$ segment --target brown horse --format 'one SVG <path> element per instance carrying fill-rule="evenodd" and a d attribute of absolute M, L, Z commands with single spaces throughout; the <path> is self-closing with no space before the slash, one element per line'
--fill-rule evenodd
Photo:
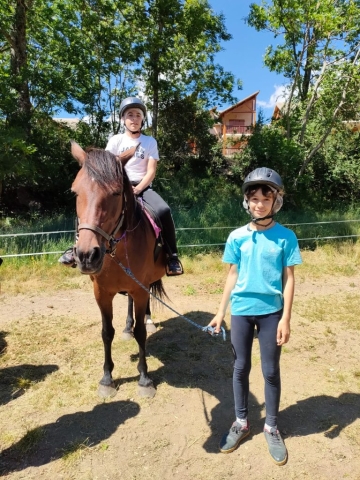
<path fill-rule="evenodd" d="M 146 339 L 145 314 L 151 286 L 160 297 L 164 292 L 161 279 L 165 274 L 166 255 L 162 248 L 155 260 L 154 252 L 156 240 L 154 232 L 141 206 L 136 200 L 130 183 L 123 167 L 134 154 L 133 148 L 118 157 L 107 151 L 99 149 L 89 149 L 85 151 L 76 143 L 72 142 L 71 152 L 81 167 L 71 187 L 76 196 L 76 208 L 79 221 L 79 237 L 74 249 L 74 256 L 79 270 L 84 274 L 88 274 L 93 282 L 94 294 L 102 316 L 102 337 L 105 351 L 104 374 L 100 382 L 98 393 L 102 398 L 116 395 L 116 390 L 112 375 L 114 365 L 111 354 L 111 347 L 115 331 L 112 324 L 113 314 L 113 298 L 119 292 L 126 292 L 134 299 L 135 313 L 135 324 L 133 333 L 139 347 L 139 356 L 138 369 L 140 376 L 138 385 L 140 395 L 152 397 L 156 394 L 153 384 L 148 375 L 145 348 Z M 121 268 L 120 263 L 126 268 Z"/>

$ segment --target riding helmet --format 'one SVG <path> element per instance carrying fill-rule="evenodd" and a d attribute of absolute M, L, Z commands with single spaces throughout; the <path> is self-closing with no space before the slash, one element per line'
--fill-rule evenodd
<path fill-rule="evenodd" d="M 247 175 L 242 186 L 242 192 L 245 193 L 248 188 L 253 185 L 260 184 L 267 185 L 276 189 L 279 193 L 283 193 L 284 189 L 283 183 L 281 178 L 279 174 L 275 171 L 269 168 L 263 167 L 254 170 Z"/>
<path fill-rule="evenodd" d="M 129 97 L 124 99 L 121 103 L 120 108 L 120 118 L 122 118 L 126 110 L 130 108 L 136 108 L 140 109 L 143 113 L 144 114 L 144 118 L 146 118 L 146 114 L 147 114 L 145 105 L 144 104 L 139 98 L 135 97 Z"/>

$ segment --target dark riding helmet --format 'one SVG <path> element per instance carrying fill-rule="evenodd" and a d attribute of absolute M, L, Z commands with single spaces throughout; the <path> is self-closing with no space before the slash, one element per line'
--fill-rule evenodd
<path fill-rule="evenodd" d="M 140 109 L 143 113 L 145 119 L 147 114 L 145 105 L 144 104 L 139 98 L 135 97 L 128 97 L 121 102 L 120 109 L 120 118 L 122 118 L 126 110 L 130 108 L 136 108 Z"/>
<path fill-rule="evenodd" d="M 275 192 L 275 197 L 272 209 L 272 213 L 264 218 L 272 218 L 281 208 L 283 204 L 283 198 L 284 188 L 282 180 L 279 174 L 275 171 L 271 169 L 265 167 L 261 167 L 254 170 L 247 175 L 242 186 L 242 191 L 244 194 L 243 206 L 246 211 L 250 214 L 249 203 L 247 196 L 248 189 L 253 185 L 266 185 L 270 187 Z M 255 219 L 256 222 L 263 219 Z"/>
<path fill-rule="evenodd" d="M 284 189 L 283 183 L 281 178 L 279 174 L 275 171 L 270 168 L 262 167 L 254 170 L 247 175 L 242 186 L 242 192 L 245 194 L 249 187 L 253 185 L 260 184 L 267 185 L 276 189 L 279 193 L 283 193 Z"/>

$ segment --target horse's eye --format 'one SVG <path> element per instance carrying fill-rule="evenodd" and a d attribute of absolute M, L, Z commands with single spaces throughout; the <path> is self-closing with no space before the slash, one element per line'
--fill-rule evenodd
<path fill-rule="evenodd" d="M 123 193 L 121 192 L 115 192 L 114 191 L 113 196 L 119 196 Z"/>

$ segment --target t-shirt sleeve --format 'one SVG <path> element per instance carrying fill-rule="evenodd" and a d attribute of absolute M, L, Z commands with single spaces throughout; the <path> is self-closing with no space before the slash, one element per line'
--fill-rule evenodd
<path fill-rule="evenodd" d="M 105 150 L 109 151 L 115 155 L 118 155 L 118 142 L 116 137 L 115 135 L 109 139 L 106 147 Z"/>
<path fill-rule="evenodd" d="M 290 231 L 290 235 L 285 244 L 284 259 L 284 265 L 287 266 L 291 266 L 298 265 L 302 263 L 302 260 L 299 246 L 297 238 L 294 232 Z"/>
<path fill-rule="evenodd" d="M 148 158 L 151 159 L 151 158 L 158 161 L 159 160 L 159 156 L 157 143 L 155 139 L 153 138 L 151 144 L 150 142 L 149 149 Z"/>
<path fill-rule="evenodd" d="M 232 235 L 230 234 L 227 240 L 222 260 L 225 263 L 238 265 L 240 260 L 240 250 L 241 249 L 237 248 L 236 244 Z"/>

